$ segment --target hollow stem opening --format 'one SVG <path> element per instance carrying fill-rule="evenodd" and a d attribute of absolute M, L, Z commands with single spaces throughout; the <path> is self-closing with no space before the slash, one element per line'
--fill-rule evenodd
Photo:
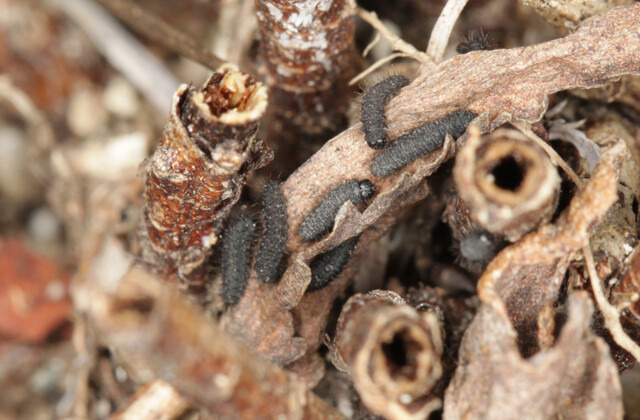
<path fill-rule="evenodd" d="M 410 381 L 416 379 L 417 366 L 418 362 L 417 357 L 422 348 L 421 344 L 414 339 L 408 329 L 402 329 L 395 333 L 389 342 L 382 343 L 382 349 L 385 359 L 390 378 L 397 379 L 403 378 Z"/>

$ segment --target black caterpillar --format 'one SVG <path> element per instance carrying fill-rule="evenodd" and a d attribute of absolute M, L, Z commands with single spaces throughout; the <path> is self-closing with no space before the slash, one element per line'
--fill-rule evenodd
<path fill-rule="evenodd" d="M 385 147 L 388 141 L 385 128 L 386 128 L 384 113 L 385 107 L 390 99 L 403 87 L 409 84 L 409 80 L 405 77 L 400 75 L 394 75 L 376 84 L 364 95 L 361 110 L 361 120 L 365 136 L 365 140 L 370 147 L 374 149 L 381 149 Z"/>
<path fill-rule="evenodd" d="M 488 50 L 492 49 L 492 44 L 487 35 L 481 31 L 470 31 L 460 43 L 455 50 L 460 54 L 465 54 L 472 51 Z"/>
<path fill-rule="evenodd" d="M 300 237 L 305 241 L 309 241 L 314 240 L 331 231 L 333 227 L 335 217 L 342 205 L 348 200 L 357 205 L 371 198 L 375 192 L 375 186 L 368 180 L 359 181 L 354 179 L 346 182 L 333 189 L 322 201 L 318 206 L 314 208 L 301 224 L 299 231 Z"/>
<path fill-rule="evenodd" d="M 243 213 L 238 216 L 230 225 L 225 232 L 222 245 L 222 275 L 223 279 L 222 283 L 221 296 L 224 302 L 228 305 L 234 305 L 239 301 L 244 292 L 249 274 L 252 256 L 251 250 L 256 228 L 256 224 L 252 218 L 248 215 Z"/>
<path fill-rule="evenodd" d="M 463 257 L 472 262 L 486 262 L 491 260 L 496 255 L 498 244 L 495 238 L 489 233 L 485 231 L 474 231 L 463 238 L 460 243 L 460 252 Z"/>
<path fill-rule="evenodd" d="M 416 159 L 443 146 L 446 134 L 449 134 L 455 138 L 459 137 L 465 132 L 468 125 L 477 115 L 467 110 L 460 110 L 418 128 L 394 141 L 391 146 L 376 156 L 371 166 L 371 171 L 374 176 L 381 177 L 391 175 Z"/>
<path fill-rule="evenodd" d="M 311 262 L 310 266 L 312 274 L 312 279 L 307 289 L 307 292 L 313 292 L 321 289 L 327 286 L 336 276 L 342 272 L 348 261 L 359 240 L 359 235 L 346 240 L 341 244 L 318 256 Z"/>
<path fill-rule="evenodd" d="M 271 180 L 265 184 L 263 195 L 264 230 L 256 256 L 255 269 L 259 279 L 265 283 L 271 283 L 276 281 L 280 274 L 280 265 L 285 252 L 287 238 L 288 224 L 285 200 L 281 188 L 281 183 Z"/>

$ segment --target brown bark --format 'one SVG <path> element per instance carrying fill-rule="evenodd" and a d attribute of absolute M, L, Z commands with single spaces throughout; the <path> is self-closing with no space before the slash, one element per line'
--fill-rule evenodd
<path fill-rule="evenodd" d="M 265 111 L 267 99 L 265 89 L 249 75 L 233 70 L 223 70 L 213 74 L 200 91 L 184 85 L 176 92 L 168 122 L 155 152 L 146 165 L 145 205 L 141 229 L 142 259 L 164 277 L 175 275 L 191 287 L 200 286 L 204 281 L 203 263 L 210 247 L 217 243 L 222 223 L 232 207 L 238 200 L 247 174 L 272 160 L 272 152 L 256 137 L 259 121 Z"/>
<path fill-rule="evenodd" d="M 270 87 L 270 140 L 277 144 L 279 156 L 289 158 L 295 166 L 291 166 L 288 171 L 293 169 L 313 152 L 313 139 L 323 142 L 346 124 L 345 114 L 352 96 L 352 89 L 347 82 L 354 76 L 357 69 L 357 56 L 354 43 L 355 31 L 355 2 L 351 0 L 298 0 L 294 1 L 276 0 L 256 0 L 256 11 L 259 24 L 262 56 L 267 68 L 267 80 Z"/>

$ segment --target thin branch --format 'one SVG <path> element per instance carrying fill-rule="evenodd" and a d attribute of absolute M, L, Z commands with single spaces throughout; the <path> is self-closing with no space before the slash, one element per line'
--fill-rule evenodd
<path fill-rule="evenodd" d="M 373 40 L 367 46 L 363 51 L 362 56 L 366 57 L 371 50 L 375 47 L 381 39 L 381 35 L 380 32 L 376 32 L 376 34 Z"/>
<path fill-rule="evenodd" d="M 458 19 L 468 0 L 448 0 L 439 17 L 433 29 L 426 53 L 435 63 L 439 63 L 443 61 L 444 53 L 454 26 Z"/>
<path fill-rule="evenodd" d="M 173 92 L 177 89 L 179 82 L 154 55 L 105 10 L 100 6 L 88 0 L 63 0 L 57 2 L 58 6 L 79 26 L 86 32 L 96 47 L 114 67 L 124 74 L 127 79 L 143 93 L 149 100 L 162 114 L 166 114 L 170 109 Z"/>
<path fill-rule="evenodd" d="M 216 70 L 220 66 L 226 61 L 218 57 L 202 46 L 190 36 L 178 30 L 164 21 L 149 10 L 139 6 L 134 2 L 123 0 L 96 0 L 112 13 L 140 34 L 169 49 L 212 70 Z"/>
<path fill-rule="evenodd" d="M 235 19 L 235 28 L 236 28 L 233 41 L 230 43 L 227 55 L 230 62 L 240 65 L 242 56 L 245 56 L 257 28 L 257 21 L 255 17 L 255 9 L 253 0 L 242 0 L 240 8 Z"/>
<path fill-rule="evenodd" d="M 369 167 L 378 152 L 367 146 L 361 126 L 357 124 L 331 140 L 309 160 L 292 174 L 282 186 L 287 206 L 289 229 L 287 248 L 290 256 L 287 270 L 276 287 L 266 287 L 252 273 L 243 298 L 225 314 L 228 331 L 270 360 L 284 365 L 316 349 L 321 343 L 322 332 L 333 301 L 348 286 L 350 267 L 324 289 L 313 293 L 303 294 L 312 275 L 307 263 L 317 255 L 364 231 L 358 247 L 363 249 L 391 226 L 402 209 L 425 197 L 429 189 L 423 179 L 437 169 L 442 162 L 453 155 L 453 150 L 442 149 L 418 159 L 402 171 L 387 177 L 373 178 Z M 517 120 L 538 122 L 548 107 L 548 94 L 576 87 L 595 87 L 621 75 L 640 72 L 640 57 L 635 53 L 640 46 L 640 40 L 630 28 L 636 28 L 640 19 L 640 4 L 620 8 L 586 21 L 581 28 L 569 36 L 534 46 L 461 55 L 442 63 L 433 71 L 418 77 L 390 100 L 385 116 L 388 136 L 394 138 L 457 110 L 466 109 L 478 115 L 475 122 L 483 131 Z M 361 214 L 354 206 L 343 208 L 337 217 L 333 232 L 319 242 L 306 243 L 297 235 L 302 221 L 330 189 L 350 179 L 372 179 L 378 192 Z M 560 55 L 568 57 L 575 64 L 569 67 L 556 59 Z M 376 229 L 366 229 L 375 224 Z"/>
<path fill-rule="evenodd" d="M 404 53 L 421 62 L 425 66 L 431 68 L 435 67 L 435 64 L 431 58 L 418 50 L 412 45 L 402 39 L 391 31 L 382 23 L 374 12 L 370 12 L 358 7 L 357 10 L 357 15 L 372 26 L 375 29 L 386 39 L 390 42 L 394 51 L 398 51 Z"/>
<path fill-rule="evenodd" d="M 411 57 L 411 54 L 401 53 L 394 53 L 378 61 L 370 66 L 355 77 L 349 81 L 349 85 L 353 85 L 361 80 L 385 64 L 397 58 L 402 57 Z"/>
<path fill-rule="evenodd" d="M 604 295 L 601 281 L 598 276 L 595 267 L 593 256 L 590 247 L 587 246 L 583 248 L 583 253 L 589 275 L 591 285 L 596 302 L 604 318 L 605 324 L 617 344 L 633 356 L 636 360 L 640 360 L 640 347 L 624 331 L 619 318 L 619 314 L 615 307 L 610 304 Z"/>

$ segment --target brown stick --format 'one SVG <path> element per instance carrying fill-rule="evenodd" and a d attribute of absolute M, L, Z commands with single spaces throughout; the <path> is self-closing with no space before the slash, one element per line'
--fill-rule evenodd
<path fill-rule="evenodd" d="M 256 11 L 260 32 L 261 50 L 267 69 L 267 81 L 270 87 L 270 139 L 277 140 L 280 147 L 279 156 L 286 158 L 282 162 L 292 162 L 286 169 L 288 173 L 311 155 L 312 141 L 309 135 L 316 136 L 319 141 L 324 141 L 346 125 L 345 113 L 352 98 L 352 90 L 348 85 L 348 80 L 354 76 L 358 68 L 358 58 L 355 48 L 355 24 L 354 20 L 355 4 L 354 0 L 335 0 L 319 2 L 315 0 L 256 0 Z"/>
<path fill-rule="evenodd" d="M 112 13 L 125 22 L 136 31 L 163 46 L 187 58 L 203 65 L 212 70 L 216 69 L 226 62 L 213 54 L 208 50 L 199 45 L 194 39 L 165 22 L 159 17 L 132 2 L 121 0 L 96 0 L 103 5 Z"/>
<path fill-rule="evenodd" d="M 142 260 L 166 278 L 176 273 L 180 280 L 194 287 L 201 285 L 204 280 L 201 268 L 210 246 L 216 244 L 222 223 L 239 196 L 247 173 L 268 163 L 272 158 L 272 152 L 256 137 L 259 121 L 267 106 L 266 90 L 248 74 L 232 70 L 225 70 L 213 74 L 200 91 L 184 85 L 176 92 L 168 122 L 155 152 L 147 164 L 146 172 L 145 201 L 141 230 Z"/>

